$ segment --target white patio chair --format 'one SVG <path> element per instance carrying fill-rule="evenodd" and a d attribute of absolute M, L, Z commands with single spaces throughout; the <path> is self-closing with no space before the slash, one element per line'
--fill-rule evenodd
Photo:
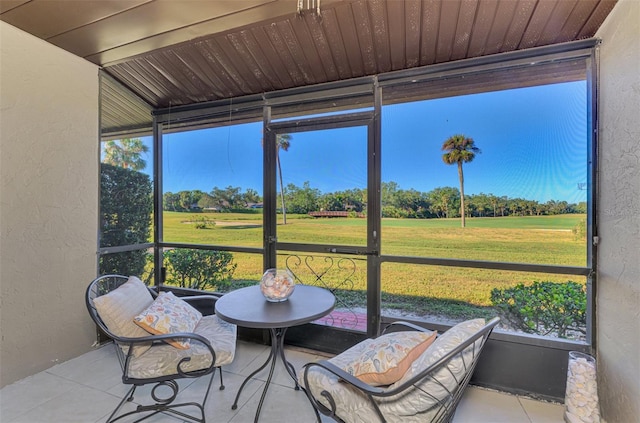
<path fill-rule="evenodd" d="M 439 336 L 409 363 L 403 362 L 407 370 L 395 376 L 397 380 L 378 383 L 367 383 L 354 375 L 363 361 L 374 359 L 372 368 L 376 369 L 387 378 L 395 365 L 399 365 L 398 360 L 378 357 L 383 353 L 375 351 L 377 340 L 366 340 L 333 358 L 304 365 L 301 382 L 313 406 L 320 412 L 342 423 L 400 422 L 405 423 L 450 422 L 464 390 L 471 378 L 481 352 L 490 334 L 500 320 L 497 316 L 487 323 L 482 319 L 473 319 L 456 325 Z M 395 322 L 385 329 L 385 335 L 399 329 L 430 333 L 423 328 L 404 322 Z M 394 354 L 405 350 L 401 340 L 379 343 L 380 348 L 390 348 Z M 405 349 L 413 350 L 413 344 Z"/>
<path fill-rule="evenodd" d="M 205 423 L 204 408 L 216 370 L 234 359 L 236 340 L 236 326 L 227 323 L 212 315 L 203 316 L 197 311 L 193 314 L 198 320 L 191 332 L 151 334 L 134 323 L 134 318 L 152 307 L 159 297 L 155 291 L 148 288 L 137 278 L 118 275 L 104 275 L 92 281 L 86 290 L 86 304 L 91 317 L 98 327 L 115 341 L 115 348 L 122 370 L 122 383 L 132 386 L 106 421 L 109 423 L 136 413 L 148 413 L 135 421 L 140 421 L 159 413 L 169 413 L 181 418 Z M 179 391 L 178 379 L 200 377 L 211 375 L 202 402 L 192 402 L 174 403 Z M 133 411 L 124 412 L 115 417 L 126 401 L 133 401 L 136 387 L 152 384 L 151 401 L 144 405 L 137 405 Z M 211 295 L 201 295 L 173 300 L 176 304 L 180 301 L 210 302 L 210 309 L 213 314 L 216 297 Z M 188 407 L 194 407 L 199 411 L 194 415 L 182 411 Z M 225 389 L 220 370 L 220 389 Z M 180 349 L 174 346 L 175 342 L 182 342 Z"/>

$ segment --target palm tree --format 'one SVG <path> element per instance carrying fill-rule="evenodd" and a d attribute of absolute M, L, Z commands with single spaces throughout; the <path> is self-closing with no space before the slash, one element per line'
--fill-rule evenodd
<path fill-rule="evenodd" d="M 282 172 L 280 157 L 280 150 L 288 151 L 292 137 L 288 134 L 276 134 L 276 162 L 278 167 L 280 186 L 281 201 L 283 217 L 283 224 L 286 225 L 286 213 L 284 195 L 284 190 Z"/>
<path fill-rule="evenodd" d="M 103 162 L 108 164 L 138 171 L 143 170 L 146 166 L 146 162 L 140 155 L 149 151 L 148 147 L 138 138 L 131 139 L 126 138 L 119 141 L 108 141 L 104 151 L 105 155 Z"/>
<path fill-rule="evenodd" d="M 447 164 L 452 164 L 457 163 L 460 186 L 460 203 L 461 225 L 464 229 L 465 225 L 465 214 L 464 191 L 464 183 L 463 168 L 462 164 L 470 162 L 475 158 L 475 155 L 481 153 L 480 149 L 474 145 L 474 140 L 461 134 L 458 134 L 451 137 L 444 142 L 442 146 L 442 151 L 446 151 L 442 157 L 443 161 Z"/>

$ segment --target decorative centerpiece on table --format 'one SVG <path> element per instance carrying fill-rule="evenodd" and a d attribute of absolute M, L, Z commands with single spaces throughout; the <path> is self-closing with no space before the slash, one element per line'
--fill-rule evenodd
<path fill-rule="evenodd" d="M 293 275 L 289 270 L 283 269 L 268 269 L 261 278 L 260 287 L 262 293 L 269 302 L 279 302 L 286 301 L 292 294 L 295 288 L 295 283 Z"/>

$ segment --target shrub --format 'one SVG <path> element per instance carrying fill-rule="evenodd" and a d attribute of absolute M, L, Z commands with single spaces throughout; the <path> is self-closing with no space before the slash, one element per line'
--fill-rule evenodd
<path fill-rule="evenodd" d="M 100 166 L 100 247 L 114 247 L 145 243 L 149 242 L 151 222 L 151 216 L 153 208 L 152 197 L 152 185 L 149 176 L 141 172 L 103 163 Z M 99 257 L 99 274 L 117 273 L 124 275 L 135 275 L 143 277 L 148 255 L 146 248 L 127 252 L 104 254 Z"/>
<path fill-rule="evenodd" d="M 233 256 L 230 252 L 207 250 L 199 250 L 176 248 L 165 253 L 164 258 L 168 277 L 167 282 L 180 287 L 204 290 L 208 288 L 212 290 L 223 291 L 228 290 L 231 285 L 231 279 L 238 264 L 233 263 Z"/>
<path fill-rule="evenodd" d="M 547 335 L 555 332 L 558 337 L 566 338 L 568 330 L 586 333 L 586 298 L 584 285 L 571 281 L 563 283 L 556 283 L 545 281 L 541 282 L 537 281 L 530 285 L 519 284 L 514 287 L 505 289 L 493 289 L 491 293 L 491 302 L 514 327 L 528 333 Z"/>
<path fill-rule="evenodd" d="M 208 229 L 210 225 L 211 226 L 215 226 L 216 224 L 215 220 L 212 220 L 205 217 L 198 217 L 194 222 L 194 227 L 197 229 Z"/>

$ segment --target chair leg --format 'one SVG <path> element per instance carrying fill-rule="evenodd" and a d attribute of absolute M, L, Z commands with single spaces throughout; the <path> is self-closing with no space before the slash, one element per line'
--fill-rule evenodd
<path fill-rule="evenodd" d="M 188 402 L 172 404 L 178 394 L 179 386 L 175 380 L 171 380 L 157 383 L 152 390 L 151 395 L 155 403 L 148 405 L 138 405 L 135 410 L 124 413 L 115 418 L 114 417 L 126 401 L 132 401 L 136 385 L 129 390 L 107 420 L 107 423 L 115 422 L 125 417 L 138 413 L 149 413 L 134 421 L 134 423 L 140 422 L 159 413 L 165 413 L 174 415 L 184 420 L 188 420 L 200 423 L 206 423 L 205 411 L 205 407 L 215 375 L 215 370 L 209 378 L 206 391 L 201 403 L 193 402 Z M 160 387 L 169 387 L 172 391 L 172 395 L 166 399 L 160 398 L 155 394 L 155 390 Z M 200 411 L 195 415 L 191 415 L 179 410 L 179 408 L 188 407 L 188 406 L 195 407 Z"/>
<path fill-rule="evenodd" d="M 221 367 L 218 367 L 219 374 L 220 380 L 220 386 L 219 390 L 224 390 L 225 388 L 223 381 L 223 378 L 222 371 Z"/>
<path fill-rule="evenodd" d="M 134 394 L 137 387 L 137 385 L 133 385 L 128 394 L 127 402 L 132 402 L 134 399 Z"/>

